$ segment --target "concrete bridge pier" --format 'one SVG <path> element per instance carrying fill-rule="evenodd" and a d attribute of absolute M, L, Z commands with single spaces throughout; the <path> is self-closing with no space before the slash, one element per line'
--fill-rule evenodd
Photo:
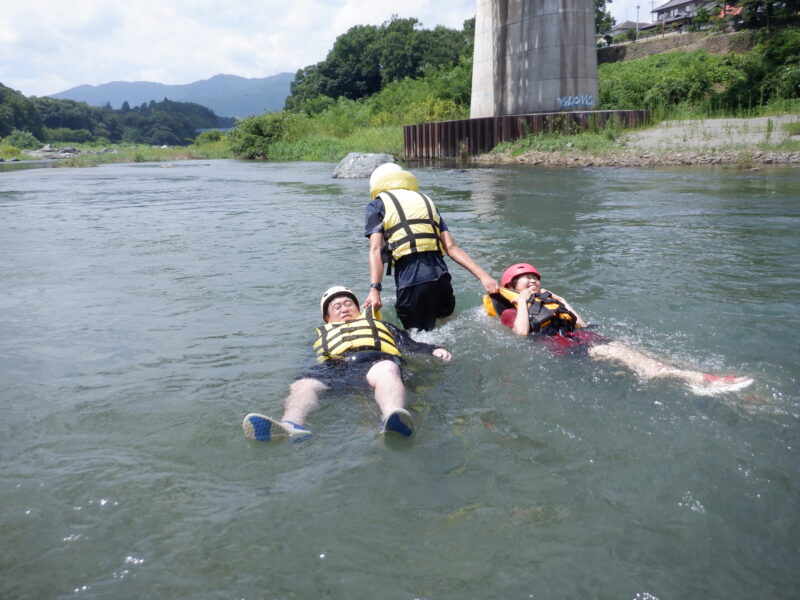
<path fill-rule="evenodd" d="M 471 118 L 580 110 L 590 110 L 598 106 L 597 62 L 595 36 L 595 9 L 593 0 L 477 0 L 472 90 Z"/>
<path fill-rule="evenodd" d="M 595 0 L 477 0 L 471 110 L 471 119 L 404 126 L 405 157 L 411 159 L 450 158 L 487 152 L 501 142 L 511 141 L 533 133 L 583 130 L 602 127 L 611 120 L 632 128 L 648 120 L 648 112 L 643 110 L 609 111 L 595 110 L 599 106 L 595 33 Z"/>

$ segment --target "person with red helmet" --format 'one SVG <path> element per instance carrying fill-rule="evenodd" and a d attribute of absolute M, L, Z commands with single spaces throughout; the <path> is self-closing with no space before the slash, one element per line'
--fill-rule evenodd
<path fill-rule="evenodd" d="M 374 392 L 374 397 L 382 416 L 381 432 L 391 432 L 407 437 L 413 433 L 413 417 L 404 405 L 406 392 L 401 371 L 403 352 L 427 352 L 447 363 L 452 357 L 446 349 L 413 340 L 408 333 L 381 319 L 378 311 L 372 308 L 359 309 L 358 299 L 352 291 L 342 286 L 332 286 L 321 296 L 320 307 L 324 324 L 316 330 L 317 338 L 313 344 L 319 364 L 291 385 L 289 396 L 285 399 L 283 416 L 278 420 L 259 413 L 250 413 L 243 419 L 243 429 L 246 436 L 259 441 L 269 441 L 277 437 L 288 437 L 299 440 L 312 435 L 305 425 L 307 416 L 318 408 L 320 395 L 333 387 L 340 388 L 367 383 Z"/>
<path fill-rule="evenodd" d="M 673 378 L 683 381 L 696 393 L 706 395 L 740 390 L 752 384 L 753 378 L 738 376 L 719 376 L 674 366 L 590 330 L 582 317 L 562 298 L 542 288 L 540 271 L 530 263 L 517 263 L 507 268 L 501 278 L 501 287 L 498 293 L 484 296 L 484 308 L 490 316 L 500 317 L 501 322 L 519 336 L 538 336 L 554 351 L 561 354 L 579 349 L 585 351 L 592 359 L 612 362 L 624 365 L 643 379 L 660 378 Z"/>

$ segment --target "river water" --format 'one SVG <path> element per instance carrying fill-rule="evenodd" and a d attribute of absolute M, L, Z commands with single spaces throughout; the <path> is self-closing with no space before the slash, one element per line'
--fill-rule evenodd
<path fill-rule="evenodd" d="M 585 169 L 563 170 L 510 166 L 470 169 L 414 168 L 423 189 L 436 199 L 459 245 L 497 277 L 510 262 L 529 261 L 540 267 L 544 286 L 567 298 L 600 332 L 674 363 L 704 371 L 751 374 L 756 384 L 737 394 L 701 397 L 674 380 L 641 380 L 621 366 L 555 354 L 515 336 L 482 313 L 477 280 L 451 262 L 458 307 L 451 322 L 417 338 L 448 347 L 456 357 L 447 365 L 427 356 L 410 358 L 406 383 L 418 433 L 408 441 L 379 437 L 377 411 L 366 389 L 329 395 L 308 423 L 315 435 L 305 443 L 256 443 L 243 437 L 240 420 L 251 410 L 278 416 L 287 386 L 308 363 L 321 290 L 339 282 L 367 293 L 366 242 L 362 235 L 366 180 L 332 180 L 333 165 L 213 161 L 17 171 L 0 174 L 0 507 L 0 597 L 18 599 L 111 598 L 551 599 L 800 598 L 799 371 L 800 171 Z M 394 320 L 392 283 L 386 285 L 384 317 Z"/>

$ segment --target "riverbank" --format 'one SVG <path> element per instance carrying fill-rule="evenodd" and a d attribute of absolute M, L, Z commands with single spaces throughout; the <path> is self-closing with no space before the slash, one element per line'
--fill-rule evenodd
<path fill-rule="evenodd" d="M 148 162 L 166 162 L 184 160 L 227 158 L 233 158 L 233 154 L 219 142 L 200 145 L 164 147 L 141 145 L 115 145 L 111 147 L 71 146 L 54 146 L 49 144 L 39 150 L 25 150 L 17 156 L 4 158 L 6 163 L 35 161 L 50 162 L 53 166 L 74 167 L 87 167 L 113 163 Z"/>
<path fill-rule="evenodd" d="M 567 150 L 554 152 L 535 150 L 520 151 L 513 148 L 503 152 L 493 152 L 476 157 L 475 162 L 482 164 L 503 164 L 514 163 L 556 167 L 585 166 L 640 167 L 706 165 L 726 165 L 741 168 L 756 168 L 760 165 L 783 165 L 800 166 L 800 114 L 766 117 L 665 121 L 653 127 L 622 134 L 608 147 L 600 151 Z"/>
<path fill-rule="evenodd" d="M 600 143 L 583 144 L 579 136 L 542 136 L 543 144 L 539 145 L 529 139 L 505 145 L 504 149 L 472 158 L 473 164 L 523 164 L 558 167 L 605 166 L 616 167 L 638 167 L 718 165 L 740 168 L 757 168 L 763 165 L 783 165 L 800 166 L 800 113 L 768 117 L 684 120 L 664 121 L 655 126 L 618 134 L 614 139 L 605 139 L 599 134 L 594 135 Z M 19 159 L 50 161 L 58 166 L 83 167 L 115 162 L 163 162 L 181 160 L 223 158 L 235 157 L 222 139 L 214 143 L 182 147 L 120 146 L 109 148 L 83 147 L 47 147 L 20 155 Z"/>

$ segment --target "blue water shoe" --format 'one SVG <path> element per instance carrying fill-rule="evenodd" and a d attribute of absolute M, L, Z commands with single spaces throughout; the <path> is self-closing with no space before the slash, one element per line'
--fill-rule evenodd
<path fill-rule="evenodd" d="M 381 432 L 393 432 L 406 437 L 411 436 L 413 432 L 413 417 L 406 409 L 398 408 L 391 412 L 382 423 Z"/>
<path fill-rule="evenodd" d="M 256 413 L 250 413 L 244 419 L 242 424 L 244 433 L 248 438 L 254 439 L 260 441 L 269 441 L 276 438 L 288 437 L 294 441 L 299 441 L 311 435 L 310 431 L 302 426 L 290 421 L 278 421 L 268 416 Z"/>

